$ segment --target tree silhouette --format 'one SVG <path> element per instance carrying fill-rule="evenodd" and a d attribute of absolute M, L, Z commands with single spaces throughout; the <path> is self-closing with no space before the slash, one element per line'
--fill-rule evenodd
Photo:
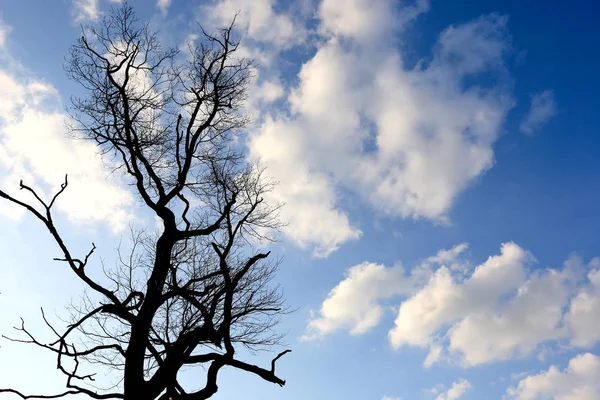
<path fill-rule="evenodd" d="M 72 134 L 95 141 L 104 156 L 112 158 L 112 164 L 129 176 L 141 203 L 162 222 L 161 233 L 132 229 L 132 247 L 127 256 L 119 249 L 117 265 L 104 269 L 106 280 L 94 279 L 87 273 L 96 245 L 82 258 L 77 258 L 67 246 L 53 220 L 52 208 L 69 184 L 66 176 L 61 188 L 48 203 L 35 190 L 21 181 L 20 188 L 34 197 L 34 203 L 26 203 L 0 190 L 0 197 L 24 208 L 42 222 L 63 253 L 57 260 L 66 263 L 89 290 L 81 305 L 72 309 L 72 319 L 63 332 L 55 329 L 42 312 L 42 317 L 57 339 L 48 344 L 38 340 L 21 321 L 19 337 L 8 340 L 33 344 L 56 354 L 58 369 L 66 375 L 66 392 L 50 395 L 26 395 L 14 389 L 0 389 L 0 393 L 12 393 L 24 398 L 56 398 L 79 393 L 98 399 L 207 399 L 216 393 L 218 372 L 226 366 L 252 373 L 269 382 L 283 386 L 286 382 L 275 374 L 275 362 L 290 349 L 278 354 L 267 369 L 236 358 L 236 348 L 263 349 L 279 344 L 281 337 L 272 330 L 285 309 L 279 289 L 269 285 L 279 261 L 268 261 L 269 252 L 255 252 L 252 246 L 261 240 L 272 240 L 271 232 L 279 228 L 278 205 L 267 205 L 262 196 L 272 188 L 259 166 L 247 163 L 235 139 L 238 131 L 248 123 L 241 110 L 251 76 L 252 62 L 235 56 L 239 43 L 232 38 L 232 25 L 212 35 L 202 30 L 203 38 L 201 45 L 190 45 L 187 53 L 164 48 L 148 25 L 138 22 L 130 5 L 115 8 L 97 27 L 84 28 L 83 35 L 71 49 L 66 72 L 85 89 L 86 96 L 72 98 Z M 117 369 L 122 382 L 108 391 L 94 386 L 94 374 L 79 372 L 82 361 L 88 369 L 96 365 Z M 204 366 L 195 370 L 206 375 L 202 387 L 187 389 L 178 381 L 178 371 L 191 366 Z"/>

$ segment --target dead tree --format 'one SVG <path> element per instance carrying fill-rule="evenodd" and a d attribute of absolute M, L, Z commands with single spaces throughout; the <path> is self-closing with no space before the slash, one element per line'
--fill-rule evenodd
<path fill-rule="evenodd" d="M 30 204 L 0 190 L 0 197 L 24 208 L 42 222 L 61 250 L 60 258 L 90 290 L 83 303 L 74 309 L 72 321 L 60 332 L 41 314 L 57 339 L 49 344 L 39 341 L 22 323 L 17 329 L 22 335 L 11 340 L 33 344 L 56 354 L 58 367 L 66 376 L 66 392 L 52 395 L 27 395 L 12 389 L 0 389 L 0 393 L 12 393 L 24 398 L 54 398 L 81 393 L 93 398 L 206 400 L 218 391 L 217 378 L 220 370 L 227 366 L 252 373 L 267 381 L 283 386 L 286 382 L 275 374 L 275 363 L 287 350 L 276 356 L 268 369 L 237 359 L 236 347 L 244 346 L 250 349 L 270 348 L 280 341 L 273 328 L 285 310 L 280 292 L 269 284 L 279 262 L 268 260 L 269 253 L 252 250 L 257 240 L 270 239 L 269 232 L 279 227 L 277 205 L 267 205 L 262 198 L 272 185 L 263 178 L 259 165 L 248 165 L 235 138 L 247 121 L 241 112 L 252 70 L 251 61 L 235 58 L 239 43 L 232 38 L 232 25 L 213 35 L 202 30 L 203 38 L 200 45 L 190 45 L 188 54 L 163 47 L 148 25 L 137 21 L 128 4 L 111 12 L 97 27 L 83 29 L 83 35 L 71 49 L 66 72 L 85 89 L 86 96 L 72 99 L 73 134 L 95 142 L 109 162 L 128 176 L 141 204 L 161 220 L 161 232 L 133 231 L 133 248 L 127 258 L 120 251 L 116 265 L 104 268 L 107 280 L 93 279 L 87 271 L 92 268 L 95 245 L 80 259 L 70 251 L 52 217 L 52 207 L 69 185 L 66 176 L 61 188 L 50 201 L 44 201 L 36 190 L 22 182 L 20 188 L 34 197 Z M 94 374 L 80 371 L 80 365 L 115 368 L 122 382 L 110 391 L 93 386 Z M 179 370 L 196 365 L 202 386 L 190 389 L 177 380 Z"/>

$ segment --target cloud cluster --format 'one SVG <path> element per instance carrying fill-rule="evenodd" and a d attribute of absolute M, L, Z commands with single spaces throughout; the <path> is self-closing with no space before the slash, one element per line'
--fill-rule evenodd
<path fill-rule="evenodd" d="M 510 86 L 504 63 L 511 41 L 506 29 L 506 17 L 490 15 L 465 24 L 450 27 L 440 35 L 430 58 L 413 65 L 404 61 L 402 34 L 412 21 L 429 8 L 429 2 L 422 0 L 400 6 L 392 1 L 371 2 L 354 0 L 340 7 L 335 2 L 326 0 L 318 5 L 315 50 L 302 65 L 297 80 L 286 82 L 284 107 L 262 109 L 259 125 L 248 141 L 250 158 L 260 160 L 279 184 L 273 198 L 286 204 L 281 216 L 289 223 L 285 232 L 289 238 L 302 246 L 314 248 L 315 256 L 326 256 L 346 242 L 358 239 L 362 231 L 350 219 L 342 205 L 344 197 L 357 198 L 376 212 L 395 217 L 443 220 L 457 195 L 494 164 L 493 146 L 505 117 L 513 105 Z M 223 24 L 237 6 L 241 11 L 240 25 L 251 40 L 261 44 L 279 37 L 285 44 L 301 42 L 307 38 L 306 23 L 283 11 L 275 12 L 272 2 L 266 0 L 243 5 L 235 0 L 228 0 L 214 5 L 210 12 Z M 484 75 L 496 77 L 494 85 L 472 84 Z M 278 85 L 272 98 L 281 98 L 282 88 Z"/>
<path fill-rule="evenodd" d="M 393 29 L 400 29 L 413 20 L 420 14 L 429 10 L 429 0 L 418 0 L 412 5 L 406 5 L 398 8 L 393 0 L 385 0 L 374 3 L 367 0 L 353 0 L 346 2 L 342 8 L 336 0 L 322 0 L 318 10 L 318 16 L 320 20 L 319 28 L 324 37 L 345 37 L 369 45 L 375 41 L 391 34 Z"/>
<path fill-rule="evenodd" d="M 401 304 L 394 328 L 389 333 L 390 344 L 396 349 L 404 345 L 427 347 L 431 346 L 436 355 L 441 355 L 440 349 L 436 344 L 437 336 L 443 328 L 450 327 L 447 333 L 450 349 L 462 354 L 466 364 L 472 365 L 498 358 L 509 357 L 517 350 L 525 351 L 529 350 L 529 346 L 537 344 L 540 335 L 544 336 L 553 332 L 556 324 L 556 309 L 549 304 L 548 319 L 532 325 L 533 331 L 529 331 L 520 324 L 526 320 L 530 313 L 545 298 L 535 302 L 537 293 L 531 291 L 553 282 L 550 278 L 537 282 L 528 282 L 530 289 L 523 292 L 523 296 L 515 296 L 513 304 L 500 303 L 500 298 L 514 295 L 527 280 L 525 267 L 532 259 L 528 253 L 513 243 L 507 243 L 502 246 L 500 255 L 490 257 L 487 261 L 477 267 L 470 276 L 461 281 L 455 278 L 451 270 L 444 266 L 436 270 L 427 284 L 420 290 Z M 436 357 L 430 356 L 427 363 L 434 363 Z M 528 336 L 533 336 L 534 343 L 529 343 Z M 560 320 L 560 309 L 558 309 L 558 320 Z M 526 311 L 523 306 L 528 307 L 530 312 Z"/>
<path fill-rule="evenodd" d="M 589 353 L 585 353 L 576 356 L 569 361 L 567 368 L 562 371 L 556 366 L 552 366 L 547 370 L 535 375 L 528 376 L 523 379 L 514 387 L 510 387 L 507 391 L 505 398 L 517 400 L 536 400 L 540 399 L 567 400 L 595 400 L 600 398 L 600 382 L 598 378 L 600 375 L 600 357 Z"/>
<path fill-rule="evenodd" d="M 8 193 L 16 193 L 20 179 L 27 184 L 41 189 L 46 198 L 57 191 L 64 179 L 66 173 L 69 177 L 69 186 L 56 204 L 56 208 L 65 215 L 70 221 L 78 223 L 91 222 L 106 222 L 115 230 L 121 230 L 133 217 L 132 209 L 133 198 L 130 192 L 116 179 L 109 176 L 106 168 L 93 143 L 84 141 L 75 141 L 68 138 L 66 129 L 67 115 L 55 106 L 61 103 L 57 90 L 52 86 L 26 73 L 25 69 L 10 62 L 6 67 L 0 70 L 0 96 L 3 100 L 0 106 L 0 168 L 3 177 L 0 181 L 0 187 Z M 23 210 L 16 208 L 5 202 L 0 202 L 0 215 L 18 220 L 23 214 Z M 20 192 L 20 198 L 25 198 L 26 193 Z"/>
<path fill-rule="evenodd" d="M 388 335 L 390 345 L 396 350 L 404 346 L 415 346 L 430 349 L 424 363 L 426 367 L 444 360 L 452 360 L 464 366 L 472 366 L 532 354 L 542 343 L 557 340 L 578 348 L 592 348 L 600 339 L 597 318 L 593 317 L 600 311 L 600 260 L 596 258 L 586 264 L 578 257 L 569 258 L 560 269 L 546 269 L 534 268 L 535 258 L 515 243 L 504 243 L 499 254 L 491 256 L 483 263 L 473 268 L 471 263 L 461 258 L 467 245 L 460 245 L 450 250 L 444 250 L 426 260 L 409 274 L 399 267 L 387 268 L 381 265 L 366 263 L 350 268 L 347 277 L 334 288 L 322 305 L 319 314 L 308 323 L 306 338 L 322 337 L 340 329 L 347 329 L 354 334 L 360 334 L 377 326 L 382 318 L 384 302 L 402 297 L 395 322 Z"/>
<path fill-rule="evenodd" d="M 354 335 L 363 334 L 379 324 L 384 313 L 384 307 L 383 303 L 386 299 L 402 295 L 406 296 L 424 284 L 431 275 L 431 266 L 451 263 L 468 247 L 465 243 L 448 250 L 443 250 L 434 256 L 428 258 L 408 275 L 400 264 L 389 268 L 382 265 L 366 262 L 349 268 L 346 274 L 346 278 L 330 291 L 318 314 L 313 316 L 308 325 L 306 335 L 302 338 L 309 340 L 325 336 L 339 329 L 347 329 Z"/>
<path fill-rule="evenodd" d="M 281 48 L 288 48 L 294 45 L 301 43 L 306 39 L 307 31 L 302 21 L 295 18 L 291 12 L 275 10 L 276 1 L 272 0 L 256 0 L 252 1 L 238 0 L 222 0 L 201 8 L 206 11 L 207 23 L 217 27 L 228 26 L 232 23 L 235 15 L 236 27 L 244 32 L 244 38 L 258 42 L 263 42 Z"/>
<path fill-rule="evenodd" d="M 441 33 L 429 57 L 412 66 L 403 59 L 403 33 L 418 16 L 428 10 L 429 2 L 425 0 L 399 5 L 393 1 L 381 1 L 374 7 L 365 0 L 352 0 L 342 7 L 328 0 L 318 3 L 314 31 L 306 7 L 294 6 L 299 9 L 279 7 L 271 0 L 254 1 L 224 0 L 200 7 L 209 25 L 224 26 L 239 11 L 236 22 L 246 41 L 241 51 L 268 61 L 264 67 L 257 70 L 258 78 L 251 98 L 258 123 L 248 140 L 249 159 L 261 161 L 279 185 L 270 200 L 285 203 L 281 216 L 288 224 L 283 232 L 299 246 L 313 249 L 314 256 L 325 257 L 345 243 L 360 238 L 363 232 L 351 219 L 342 204 L 345 198 L 361 201 L 378 213 L 395 217 L 446 220 L 448 211 L 457 195 L 494 164 L 493 146 L 505 117 L 513 103 L 504 63 L 510 43 L 504 16 L 491 15 L 460 25 L 450 27 Z M 315 48 L 304 61 L 296 80 L 282 81 L 277 70 L 282 65 L 270 65 L 274 54 L 294 46 L 310 44 Z M 80 20 L 96 20 L 100 14 L 98 0 L 74 0 L 73 5 Z M 495 77 L 494 84 L 479 84 L 478 76 Z M 163 10 L 170 4 L 161 0 L 156 5 Z M 270 107 L 277 100 L 281 106 Z"/>

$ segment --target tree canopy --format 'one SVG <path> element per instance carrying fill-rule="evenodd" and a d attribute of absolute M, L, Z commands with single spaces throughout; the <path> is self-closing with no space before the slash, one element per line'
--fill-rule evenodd
<path fill-rule="evenodd" d="M 95 243 L 82 258 L 70 250 L 53 218 L 52 208 L 69 185 L 67 175 L 59 191 L 48 201 L 34 188 L 21 181 L 20 188 L 34 198 L 29 203 L 1 190 L 0 197 L 22 207 L 42 223 L 62 252 L 55 260 L 65 263 L 89 290 L 81 305 L 72 309 L 72 319 L 64 331 L 58 331 L 42 312 L 42 317 L 55 336 L 53 343 L 43 343 L 22 323 L 17 329 L 22 334 L 9 340 L 34 344 L 57 355 L 57 368 L 66 375 L 66 392 L 55 394 L 25 394 L 13 389 L 0 389 L 0 393 L 14 393 L 24 398 L 54 398 L 81 393 L 97 399 L 208 399 L 218 391 L 218 372 L 226 366 L 252 373 L 269 382 L 283 386 L 286 382 L 275 374 L 275 362 L 290 349 L 278 354 L 267 369 L 236 358 L 236 349 L 241 346 L 253 350 L 269 348 L 280 343 L 281 336 L 274 329 L 281 315 L 287 311 L 280 290 L 270 283 L 279 263 L 266 252 L 256 251 L 258 242 L 273 240 L 272 232 L 280 227 L 277 204 L 267 204 L 262 197 L 273 187 L 259 164 L 249 164 L 235 140 L 248 121 L 242 111 L 253 69 L 251 60 L 238 57 L 239 42 L 233 38 L 233 24 L 212 34 L 202 30 L 203 37 L 184 51 L 164 47 L 150 26 L 137 20 L 132 8 L 125 3 L 95 26 L 84 28 L 82 37 L 72 46 L 66 68 L 67 75 L 84 88 L 84 97 L 73 97 L 70 112 L 72 118 L 71 133 L 79 139 L 93 140 L 113 168 L 125 172 L 141 204 L 162 222 L 160 232 L 131 228 L 131 250 L 119 249 L 117 264 L 104 267 L 105 279 L 95 279 L 87 272 L 98 264 L 94 257 Z M 108 390 L 93 388 L 94 374 L 86 371 L 95 367 L 116 369 L 122 378 L 118 387 Z M 206 376 L 202 388 L 188 388 L 177 378 L 180 369 L 192 366 L 206 366 L 196 371 Z"/>

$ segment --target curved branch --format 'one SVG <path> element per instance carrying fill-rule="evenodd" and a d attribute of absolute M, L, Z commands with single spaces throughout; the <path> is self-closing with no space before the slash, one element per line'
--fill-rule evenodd
<path fill-rule="evenodd" d="M 81 392 L 76 390 L 69 390 L 59 394 L 49 395 L 31 395 L 24 394 L 14 389 L 0 389 L 0 393 L 9 393 L 14 394 L 24 399 L 52 399 L 61 398 L 70 395 L 74 395 L 81 394 Z M 118 396 L 113 398 L 119 398 Z"/>

